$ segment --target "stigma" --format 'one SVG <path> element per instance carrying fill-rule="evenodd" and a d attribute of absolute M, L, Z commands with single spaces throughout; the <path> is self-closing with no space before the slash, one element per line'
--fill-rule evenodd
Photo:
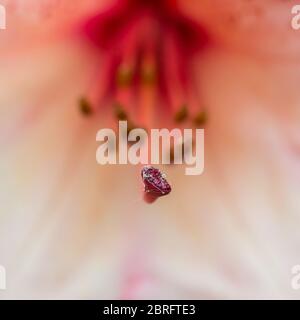
<path fill-rule="evenodd" d="M 158 198 L 167 195 L 171 192 L 171 187 L 169 183 L 168 183 L 166 179 L 166 175 L 162 173 L 161 172 L 160 170 L 151 166 L 146 166 L 142 168 L 141 174 L 144 185 L 144 191 L 145 195 L 144 197 L 145 201 L 149 203 L 153 202 Z"/>
<path fill-rule="evenodd" d="M 93 87 L 98 87 L 96 95 L 87 92 L 85 97 L 80 99 L 80 110 L 85 115 L 90 115 L 99 112 L 108 106 L 112 109 L 112 113 L 117 121 L 125 119 L 134 126 L 150 128 L 156 120 L 157 114 L 178 124 L 188 121 L 195 124 L 202 117 L 204 110 L 195 87 L 194 60 L 208 42 L 208 36 L 203 27 L 182 13 L 176 0 L 118 0 L 113 6 L 93 17 L 89 18 L 83 26 L 84 35 L 99 51 L 99 56 L 102 55 L 104 63 L 101 73 L 101 81 L 96 79 Z"/>

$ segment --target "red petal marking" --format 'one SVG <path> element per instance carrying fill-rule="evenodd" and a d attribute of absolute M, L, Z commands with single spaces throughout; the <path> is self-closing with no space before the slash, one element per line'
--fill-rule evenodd
<path fill-rule="evenodd" d="M 150 195 L 155 198 L 155 197 L 159 197 L 164 196 L 170 193 L 171 191 L 171 187 L 160 170 L 155 168 L 151 166 L 147 166 L 143 168 L 141 173 L 145 188 L 145 193 Z"/>

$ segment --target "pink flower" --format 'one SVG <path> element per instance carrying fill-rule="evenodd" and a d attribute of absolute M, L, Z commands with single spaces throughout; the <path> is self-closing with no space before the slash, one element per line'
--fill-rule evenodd
<path fill-rule="evenodd" d="M 7 8 L 7 29 L 0 32 L 0 106 L 1 193 L 0 214 L 0 262 L 7 270 L 7 290 L 0 293 L 3 298 L 291 298 L 298 298 L 300 293 L 291 287 L 291 268 L 299 262 L 300 159 L 299 108 L 300 53 L 299 34 L 290 26 L 292 2 L 274 0 L 258 1 L 225 0 L 155 1 L 138 0 L 108 1 L 90 0 L 66 1 L 11 0 L 2 2 Z M 203 126 L 205 116 L 205 173 L 199 177 L 185 176 L 182 166 L 163 167 L 172 186 L 172 192 L 151 205 L 145 204 L 140 197 L 142 186 L 139 168 L 132 166 L 98 166 L 95 160 L 96 133 L 101 127 L 114 126 L 119 118 L 126 117 L 134 126 L 151 128 Z"/>

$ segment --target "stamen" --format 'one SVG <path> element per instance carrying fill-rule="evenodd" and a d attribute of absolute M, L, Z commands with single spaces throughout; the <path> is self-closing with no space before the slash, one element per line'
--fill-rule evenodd
<path fill-rule="evenodd" d="M 90 116 L 93 112 L 93 111 L 92 107 L 90 103 L 87 99 L 88 98 L 82 97 L 79 100 L 79 109 L 82 115 L 86 116 Z"/>
<path fill-rule="evenodd" d="M 118 0 L 108 11 L 91 18 L 84 26 L 84 31 L 90 40 L 100 48 L 104 54 L 104 58 L 101 64 L 101 78 L 105 80 L 103 85 L 99 86 L 100 81 L 96 79 L 93 83 L 98 91 L 94 95 L 94 90 L 88 96 L 95 107 L 94 111 L 86 99 L 80 100 L 80 109 L 83 115 L 89 115 L 103 104 L 111 104 L 116 100 L 120 105 L 114 109 L 116 120 L 123 120 L 149 128 L 157 119 L 157 105 L 160 109 L 159 114 L 160 119 L 172 117 L 178 124 L 190 119 L 196 126 L 203 126 L 206 121 L 206 115 L 198 112 L 198 98 L 193 87 L 194 72 L 192 63 L 193 59 L 209 40 L 207 33 L 201 26 L 188 18 L 170 1 L 128 1 Z"/>
<path fill-rule="evenodd" d="M 196 126 L 199 127 L 203 127 L 207 122 L 207 115 L 206 111 L 201 111 L 201 112 L 197 114 L 193 121 Z"/>
<path fill-rule="evenodd" d="M 145 63 L 142 68 L 141 73 L 141 77 L 142 83 L 148 85 L 152 85 L 156 82 L 157 76 L 155 65 L 152 63 Z"/>
<path fill-rule="evenodd" d="M 129 119 L 128 118 L 127 114 L 124 109 L 120 103 L 115 103 L 115 107 L 114 105 L 115 110 L 115 114 L 116 118 L 120 121 L 125 120 Z"/>
<path fill-rule="evenodd" d="M 184 153 L 192 153 L 195 145 L 195 142 L 193 138 L 192 141 L 187 141 L 189 147 L 188 148 L 184 142 L 183 142 L 175 146 L 171 146 L 169 150 L 168 151 L 170 155 L 170 163 L 172 164 L 176 164 L 178 160 L 182 161 L 183 158 L 184 160 Z M 174 156 L 177 155 L 177 157 Z M 177 159 L 178 157 L 179 159 Z"/>
<path fill-rule="evenodd" d="M 183 157 L 184 143 L 182 143 L 180 144 L 175 146 L 171 146 L 169 150 L 166 152 L 169 152 L 170 156 L 170 164 L 175 164 L 175 153 L 176 155 L 175 149 L 175 147 L 177 152 L 179 149 L 179 151 L 181 155 L 181 160 Z"/>
<path fill-rule="evenodd" d="M 133 78 L 133 69 L 128 65 L 124 64 L 120 66 L 117 72 L 116 79 L 117 85 L 120 86 L 129 86 L 132 84 Z"/>
<path fill-rule="evenodd" d="M 187 71 L 183 65 L 183 60 L 177 43 L 173 36 L 170 36 L 164 41 L 162 67 L 162 73 L 164 77 L 163 81 L 165 82 L 165 89 L 167 100 L 169 103 L 173 114 L 175 114 L 175 121 L 180 122 L 184 120 L 186 116 L 184 106 L 187 107 L 187 77 L 186 73 Z"/>
<path fill-rule="evenodd" d="M 185 103 L 180 110 L 176 113 L 174 119 L 176 123 L 181 123 L 185 121 L 187 119 L 188 115 L 188 109 Z"/>

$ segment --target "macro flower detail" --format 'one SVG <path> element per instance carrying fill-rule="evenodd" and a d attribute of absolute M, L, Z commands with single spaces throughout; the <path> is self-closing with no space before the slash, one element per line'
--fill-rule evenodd
<path fill-rule="evenodd" d="M 300 169 L 299 160 L 300 132 L 299 128 L 300 32 L 291 27 L 293 1 L 273 0 L 56 0 L 1 0 L 7 11 L 7 29 L 1 31 L 0 149 L 1 198 L 0 207 L 0 263 L 7 271 L 9 284 L 6 290 L 0 290 L 0 299 L 193 299 L 300 299 L 298 275 L 300 236 Z M 96 145 L 95 136 L 99 129 L 108 128 L 113 131 L 119 121 L 127 121 L 129 133 L 138 127 L 151 133 L 151 129 L 205 129 L 205 170 L 202 175 L 188 176 L 176 159 L 183 153 L 196 158 L 194 141 L 186 140 L 169 150 L 168 144 L 159 148 L 163 157 L 170 151 L 170 162 L 175 164 L 165 168 L 169 178 L 164 177 L 165 167 L 149 159 L 141 165 L 98 165 L 95 158 Z M 155 205 L 146 205 L 140 198 L 141 193 L 148 203 L 155 201 Z M 152 163 L 160 169 L 142 166 Z M 122 140 L 116 134 L 116 146 Z"/>
<path fill-rule="evenodd" d="M 203 111 L 196 87 L 193 65 L 194 58 L 208 42 L 208 37 L 204 29 L 199 23 L 184 15 L 174 0 L 155 1 L 143 0 L 127 0 L 125 1 L 118 1 L 107 10 L 96 15 L 83 24 L 83 34 L 100 50 L 99 54 L 104 57 L 104 65 L 101 71 L 102 88 L 95 89 L 96 93 L 87 92 L 87 97 L 80 100 L 80 108 L 85 115 L 91 114 L 91 110 L 95 113 L 105 105 L 114 106 L 114 116 L 119 120 L 127 119 L 133 125 L 149 127 L 158 113 L 169 121 L 180 122 L 186 120 L 188 111 L 196 120 Z M 142 103 L 146 92 L 149 103 Z"/>

